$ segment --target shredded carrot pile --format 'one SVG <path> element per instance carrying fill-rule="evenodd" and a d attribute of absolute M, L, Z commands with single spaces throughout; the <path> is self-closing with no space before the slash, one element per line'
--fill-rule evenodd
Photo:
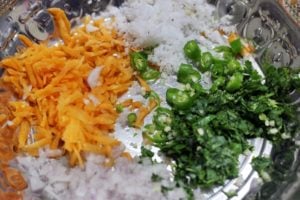
<path fill-rule="evenodd" d="M 17 144 L 17 139 L 15 133 L 14 135 L 15 129 L 9 126 L 5 125 L 10 114 L 10 112 L 7 106 L 1 106 L 0 109 L 0 199 L 11 200 L 15 200 L 22 199 L 22 190 L 26 188 L 27 184 L 25 180 L 19 171 L 13 168 L 9 167 L 9 161 L 15 157 L 16 153 L 14 148 Z M 10 100 L 12 99 L 13 95 L 3 84 L 4 83 L 0 82 L 0 105 L 7 105 Z"/>
<path fill-rule="evenodd" d="M 84 152 L 92 152 L 107 156 L 108 158 L 112 158 L 112 149 L 121 143 L 110 135 L 119 113 L 115 109 L 118 97 L 125 93 L 132 84 L 133 74 L 128 56 L 125 50 L 123 39 L 118 35 L 116 30 L 107 27 L 102 19 L 93 22 L 87 18 L 82 26 L 71 32 L 70 24 L 62 10 L 56 8 L 52 8 L 48 11 L 53 15 L 56 23 L 56 34 L 64 41 L 56 45 L 52 45 L 48 42 L 37 44 L 28 41 L 26 37 L 20 35 L 20 39 L 28 47 L 14 56 L 2 60 L 0 64 L 5 68 L 5 73 L 2 79 L 15 93 L 18 99 L 9 103 L 12 113 L 11 121 L 13 127 L 18 129 L 18 150 L 33 155 L 38 155 L 38 149 L 48 146 L 52 149 L 60 149 L 69 155 L 69 161 L 71 165 L 84 165 Z M 96 84 L 88 84 L 88 78 L 95 68 L 101 68 Z"/>

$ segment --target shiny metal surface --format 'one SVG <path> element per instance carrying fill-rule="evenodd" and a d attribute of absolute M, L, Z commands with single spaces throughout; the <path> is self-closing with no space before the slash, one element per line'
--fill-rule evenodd
<path fill-rule="evenodd" d="M 77 20 L 86 14 L 96 13 L 102 11 L 110 4 L 120 6 L 123 2 L 123 0 L 91 0 L 87 1 L 83 0 L 38 0 L 34 1 L 26 0 L 25 1 L 19 0 L 1 0 L 0 5 L 0 58 L 10 55 L 16 52 L 16 47 L 21 45 L 17 37 L 17 33 L 21 33 L 27 35 L 31 39 L 37 42 L 48 39 L 50 35 L 54 32 L 54 24 L 52 16 L 48 13 L 47 8 L 52 7 L 58 7 L 64 10 L 71 21 L 71 25 L 76 25 Z"/>
<path fill-rule="evenodd" d="M 220 18 L 226 14 L 232 16 L 231 20 L 232 24 L 237 24 L 238 30 L 241 35 L 253 42 L 256 47 L 256 59 L 260 65 L 265 62 L 272 63 L 277 67 L 284 66 L 299 67 L 300 59 L 300 27 L 288 16 L 283 8 L 274 0 L 243 0 L 239 1 L 233 0 L 224 0 L 218 2 L 218 14 Z"/>
<path fill-rule="evenodd" d="M 218 12 L 218 16 L 230 15 L 232 24 L 236 24 L 239 32 L 242 36 L 252 41 L 256 45 L 257 50 L 254 58 L 250 58 L 253 64 L 258 67 L 265 62 L 272 62 L 274 66 L 279 67 L 284 65 L 296 68 L 300 66 L 300 27 L 295 24 L 285 13 L 284 9 L 273 0 L 212 0 L 209 2 L 217 5 Z M 11 11 L 0 2 L 0 58 L 14 54 L 18 45 L 22 45 L 17 37 L 17 33 L 22 33 L 26 35 L 37 42 L 48 39 L 54 31 L 54 24 L 52 16 L 47 12 L 46 8 L 51 7 L 59 7 L 65 10 L 73 25 L 76 25 L 76 20 L 88 13 L 99 12 L 105 9 L 110 3 L 120 7 L 124 0 L 53 0 L 23 1 L 19 0 L 14 3 L 14 7 Z M 289 180 L 283 181 L 281 186 L 276 183 L 263 184 L 260 180 L 257 173 L 251 168 L 251 160 L 254 156 L 265 155 L 271 155 L 275 161 L 279 163 L 288 164 L 279 156 L 284 155 L 280 150 L 272 148 L 271 144 L 265 140 L 259 139 L 249 141 L 254 147 L 254 151 L 247 155 L 240 157 L 240 173 L 239 177 L 233 180 L 227 181 L 225 185 L 205 192 L 205 197 L 210 200 L 224 200 L 228 199 L 226 193 L 235 191 L 238 195 L 232 198 L 234 200 L 246 199 L 248 200 L 256 198 L 261 199 L 282 199 L 293 197 L 293 193 L 289 196 L 282 192 L 289 188 L 297 188 L 297 184 Z M 298 150 L 293 150 L 293 159 L 289 162 L 287 167 L 289 172 L 286 178 L 299 176 L 300 154 Z M 300 102 L 299 94 L 296 91 L 293 95 L 294 102 Z M 290 148 L 295 147 L 289 143 L 285 148 Z M 264 189 L 272 192 L 264 193 Z M 266 194 L 270 196 L 266 198 Z"/>

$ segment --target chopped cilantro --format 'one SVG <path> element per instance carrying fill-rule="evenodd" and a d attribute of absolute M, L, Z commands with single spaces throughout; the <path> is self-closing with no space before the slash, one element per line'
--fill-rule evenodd
<path fill-rule="evenodd" d="M 160 182 L 162 179 L 162 177 L 154 173 L 153 172 L 151 178 L 152 182 Z"/>
<path fill-rule="evenodd" d="M 152 158 L 154 155 L 154 153 L 150 150 L 146 148 L 143 146 L 141 148 L 141 157 L 147 158 L 145 157 Z"/>
<path fill-rule="evenodd" d="M 261 77 L 248 60 L 243 63 L 228 54 L 237 54 L 241 49 L 240 39 L 232 42 L 230 47 L 223 46 L 215 49 L 220 52 L 229 52 L 223 59 L 217 58 L 210 59 L 210 63 L 204 69 L 211 72 L 212 86 L 209 90 L 196 89 L 197 83 L 190 85 L 191 89 L 181 91 L 193 97 L 189 105 L 183 108 L 177 106 L 173 103 L 180 100 L 174 94 L 169 102 L 170 108 L 168 118 L 163 115 L 162 120 L 155 119 L 149 127 L 153 128 L 145 134 L 154 146 L 158 147 L 165 156 L 173 160 L 174 178 L 178 185 L 183 185 L 190 195 L 192 189 L 197 187 L 210 188 L 215 185 L 224 184 L 225 180 L 234 178 L 238 176 L 238 159 L 240 155 L 253 149 L 247 140 L 253 138 L 259 137 L 267 139 L 276 144 L 280 143 L 294 136 L 298 128 L 295 108 L 288 102 L 288 93 L 300 87 L 300 77 L 298 73 L 288 68 L 276 69 L 270 65 L 265 68 L 265 78 Z M 272 163 L 265 158 L 254 158 L 253 163 L 254 169 L 268 182 Z M 161 116 L 160 109 L 154 116 Z M 198 65 L 192 69 L 197 70 Z M 189 74 L 185 74 L 187 78 Z"/>

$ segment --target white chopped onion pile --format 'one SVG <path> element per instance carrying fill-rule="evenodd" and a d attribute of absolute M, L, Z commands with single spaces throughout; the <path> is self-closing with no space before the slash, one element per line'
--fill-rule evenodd
<path fill-rule="evenodd" d="M 173 183 L 170 182 L 171 176 L 166 164 L 157 164 L 153 165 L 149 160 L 141 164 L 135 162 L 131 162 L 124 158 L 117 158 L 114 168 L 108 168 L 101 166 L 105 160 L 104 157 L 92 155 L 87 156 L 87 160 L 85 169 L 80 169 L 79 167 L 69 168 L 65 159 L 56 160 L 47 158 L 47 154 L 45 151 L 40 153 L 40 158 L 28 157 L 17 157 L 18 165 L 22 172 L 26 174 L 28 179 L 29 187 L 26 191 L 25 195 L 25 199 L 70 199 L 75 200 L 88 199 L 103 200 L 107 199 L 112 200 L 117 200 L 128 199 L 132 200 L 149 199 L 179 199 L 186 196 L 182 188 L 176 188 L 168 193 L 168 196 L 164 196 L 161 192 L 161 186 L 170 187 L 174 187 Z M 165 179 L 160 182 L 152 182 L 151 178 L 153 173 Z"/>
<path fill-rule="evenodd" d="M 180 1 L 176 0 L 152 0 L 148 1 L 142 0 L 127 0 L 120 9 L 113 7 L 109 8 L 106 14 L 102 14 L 105 16 L 116 16 L 116 23 L 117 29 L 125 35 L 128 42 L 131 45 L 142 47 L 156 46 L 153 55 L 150 56 L 150 60 L 160 66 L 163 72 L 170 74 L 176 72 L 181 62 L 185 61 L 182 49 L 185 43 L 189 40 L 196 39 L 200 42 L 201 48 L 208 49 L 212 49 L 214 46 L 227 43 L 227 42 L 218 30 L 221 29 L 227 32 L 231 32 L 235 31 L 235 27 L 227 26 L 227 19 L 217 20 L 214 18 L 215 6 L 208 4 L 206 0 L 184 0 Z M 206 37 L 200 34 L 205 33 Z"/>

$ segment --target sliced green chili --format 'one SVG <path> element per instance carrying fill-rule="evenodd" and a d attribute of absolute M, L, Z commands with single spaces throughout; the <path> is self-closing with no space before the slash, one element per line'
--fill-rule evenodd
<path fill-rule="evenodd" d="M 226 86 L 226 90 L 230 92 L 233 92 L 241 88 L 243 81 L 243 74 L 239 72 L 237 72 L 233 74 L 230 78 Z"/>
<path fill-rule="evenodd" d="M 116 107 L 116 111 L 119 113 L 123 112 L 124 108 L 122 104 L 117 104 Z"/>
<path fill-rule="evenodd" d="M 224 75 L 225 67 L 227 63 L 227 61 L 218 59 L 216 59 L 215 58 L 214 63 L 211 68 L 212 77 L 214 78 L 219 76 L 222 75 L 220 76 Z"/>
<path fill-rule="evenodd" d="M 209 70 L 214 61 L 214 59 L 211 53 L 209 52 L 206 52 L 202 53 L 201 59 L 201 63 L 200 70 L 201 72 L 205 72 Z"/>
<path fill-rule="evenodd" d="M 191 88 L 197 93 L 194 95 L 198 95 L 203 94 L 201 95 L 208 93 L 206 91 L 200 83 L 193 83 L 191 86 Z"/>
<path fill-rule="evenodd" d="M 130 59 L 132 68 L 137 71 L 141 73 L 147 70 L 148 68 L 148 62 L 144 55 L 142 53 L 138 52 L 132 52 L 130 55 Z"/>
<path fill-rule="evenodd" d="M 214 48 L 215 51 L 219 53 L 221 53 L 224 52 L 222 53 L 227 52 L 232 52 L 232 49 L 228 46 L 218 46 Z"/>
<path fill-rule="evenodd" d="M 129 113 L 127 117 L 128 125 L 132 127 L 136 121 L 137 117 L 136 113 L 130 113 L 130 115 Z"/>
<path fill-rule="evenodd" d="M 194 61 L 200 61 L 201 55 L 201 51 L 196 41 L 194 40 L 190 40 L 192 41 L 188 41 L 185 45 L 183 51 L 184 49 L 184 53 L 186 57 Z"/>
<path fill-rule="evenodd" d="M 215 91 L 225 85 L 226 80 L 225 77 L 221 76 L 219 76 L 215 81 L 214 79 L 213 84 L 211 88 L 211 91 Z"/>
<path fill-rule="evenodd" d="M 162 130 L 157 130 L 159 129 L 155 126 L 157 125 L 151 124 L 149 124 L 145 126 L 143 131 L 143 135 L 144 139 L 145 139 L 151 142 L 152 143 L 159 143 L 163 141 L 163 139 L 164 139 L 162 134 L 163 134 Z"/>
<path fill-rule="evenodd" d="M 152 91 L 147 92 L 143 97 L 147 99 L 150 98 L 148 99 L 152 99 L 158 102 L 159 104 L 160 100 L 160 97 L 159 96 L 155 91 L 151 90 Z"/>
<path fill-rule="evenodd" d="M 180 66 L 177 74 L 177 78 L 178 82 L 186 84 L 187 83 L 194 83 L 198 82 L 201 78 L 201 77 L 200 73 L 196 70 L 190 65 L 186 64 L 181 64 Z"/>
<path fill-rule="evenodd" d="M 182 109 L 182 110 L 190 108 L 192 105 L 194 100 L 190 93 L 186 91 L 182 91 L 176 88 L 169 88 L 167 91 L 166 96 L 167 102 L 172 106 L 178 109 Z"/>
<path fill-rule="evenodd" d="M 143 132 L 151 135 L 151 133 L 152 135 L 157 128 L 156 127 L 156 125 L 152 124 L 148 124 L 144 126 Z"/>
<path fill-rule="evenodd" d="M 173 117 L 173 115 L 172 111 L 166 108 L 160 107 L 156 109 L 153 119 L 153 121 L 157 128 L 164 130 L 167 127 L 171 125 Z"/>
<path fill-rule="evenodd" d="M 241 66 L 240 62 L 235 59 L 232 59 L 228 62 L 227 67 L 225 70 L 225 73 L 228 74 L 233 74 L 235 72 L 240 71 L 242 70 L 242 66 Z"/>
<path fill-rule="evenodd" d="M 153 69 L 149 67 L 146 69 L 147 70 L 141 73 L 141 77 L 145 80 L 149 81 L 150 80 L 155 80 L 159 78 L 160 76 L 160 72 L 157 70 Z"/>

